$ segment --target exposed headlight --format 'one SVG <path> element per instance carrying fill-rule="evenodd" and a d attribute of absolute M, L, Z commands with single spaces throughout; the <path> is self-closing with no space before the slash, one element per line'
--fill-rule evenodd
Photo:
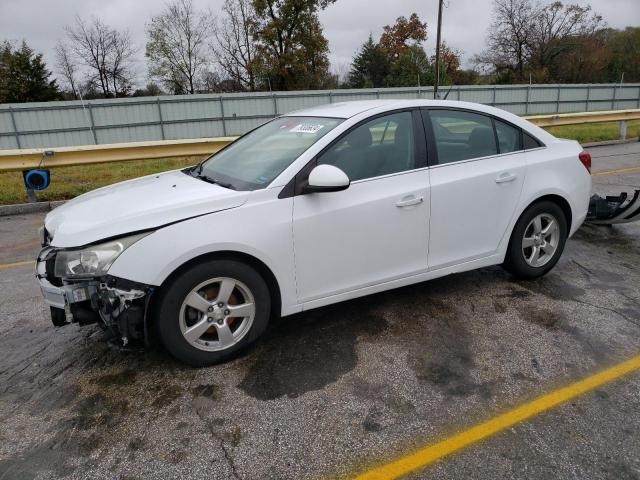
<path fill-rule="evenodd" d="M 121 238 L 103 243 L 90 246 L 80 249 L 59 250 L 56 255 L 54 274 L 57 277 L 68 278 L 89 278 L 105 275 L 113 263 L 124 250 L 151 232 L 144 233 Z"/>

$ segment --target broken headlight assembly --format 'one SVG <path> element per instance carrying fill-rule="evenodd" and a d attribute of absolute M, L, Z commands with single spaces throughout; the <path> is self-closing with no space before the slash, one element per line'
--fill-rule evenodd
<path fill-rule="evenodd" d="M 133 235 L 112 240 L 106 242 L 77 249 L 62 249 L 57 251 L 55 260 L 54 273 L 55 277 L 70 279 L 86 279 L 104 276 L 107 272 L 113 263 L 123 251 L 151 232 L 145 232 L 145 233 Z"/>

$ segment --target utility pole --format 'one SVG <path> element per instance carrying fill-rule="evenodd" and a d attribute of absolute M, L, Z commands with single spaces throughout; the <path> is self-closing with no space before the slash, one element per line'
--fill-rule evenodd
<path fill-rule="evenodd" d="M 434 99 L 438 98 L 439 75 L 440 69 L 440 54 L 441 34 L 442 12 L 443 4 L 443 0 L 438 0 L 439 5 L 438 12 L 437 38 L 436 43 L 435 73 L 434 92 Z"/>

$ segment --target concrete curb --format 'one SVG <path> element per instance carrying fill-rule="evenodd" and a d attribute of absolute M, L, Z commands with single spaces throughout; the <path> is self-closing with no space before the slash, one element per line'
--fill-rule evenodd
<path fill-rule="evenodd" d="M 640 137 L 631 138 L 622 140 L 610 140 L 595 142 L 582 143 L 581 145 L 588 148 L 591 147 L 595 147 L 613 145 L 617 145 L 621 144 L 632 143 L 640 141 Z"/>
<path fill-rule="evenodd" d="M 14 215 L 18 215 L 41 212 L 47 212 L 65 203 L 66 199 L 61 201 L 41 202 L 20 204 L 6 205 L 0 206 L 0 217 Z"/>

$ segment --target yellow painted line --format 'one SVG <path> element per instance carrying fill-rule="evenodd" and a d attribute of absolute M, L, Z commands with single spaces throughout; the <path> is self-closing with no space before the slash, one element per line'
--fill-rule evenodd
<path fill-rule="evenodd" d="M 0 264 L 0 270 L 2 269 L 6 269 L 14 267 L 22 266 L 27 265 L 33 265 L 35 262 L 31 260 L 27 261 L 22 261 L 11 263 Z"/>
<path fill-rule="evenodd" d="M 638 171 L 640 172 L 640 167 L 627 167 L 629 168 L 624 168 L 608 170 L 600 171 L 592 173 L 592 176 L 600 176 L 609 175 L 627 172 Z"/>
<path fill-rule="evenodd" d="M 490 436 L 549 409 L 636 370 L 640 369 L 640 355 L 567 386 L 548 393 L 484 422 L 434 444 L 427 446 L 387 464 L 369 470 L 355 477 L 358 480 L 385 480 L 398 478 L 418 469 L 423 468 L 436 461 L 465 447 L 480 441 Z"/>

